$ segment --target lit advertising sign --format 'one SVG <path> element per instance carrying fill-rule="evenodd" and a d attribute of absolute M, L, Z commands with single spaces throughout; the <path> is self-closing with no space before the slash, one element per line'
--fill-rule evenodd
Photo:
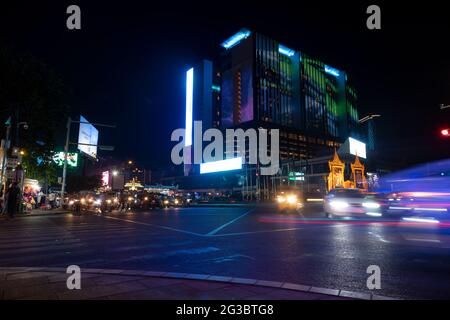
<path fill-rule="evenodd" d="M 332 75 L 336 77 L 339 77 L 340 73 L 339 70 L 336 69 L 326 65 L 324 67 L 325 72 Z"/>
<path fill-rule="evenodd" d="M 349 137 L 349 144 L 350 154 L 354 155 L 358 155 L 357 156 L 365 159 L 366 157 L 366 144 L 353 138 Z"/>
<path fill-rule="evenodd" d="M 220 45 L 226 49 L 230 49 L 236 45 L 244 39 L 248 38 L 251 34 L 251 33 L 249 30 L 245 29 L 241 29 L 241 30 L 223 42 L 223 43 Z"/>
<path fill-rule="evenodd" d="M 103 172 L 102 173 L 102 186 L 109 186 L 109 171 L 105 171 Z"/>
<path fill-rule="evenodd" d="M 280 44 L 279 45 L 279 53 L 289 57 L 293 56 L 295 53 L 295 51 L 284 46 Z"/>
<path fill-rule="evenodd" d="M 71 167 L 77 167 L 78 163 L 78 153 L 67 153 L 67 165 Z M 53 162 L 55 163 L 59 166 L 63 166 L 64 164 L 64 152 L 57 152 L 59 153 L 55 153 L 53 157 Z"/>
<path fill-rule="evenodd" d="M 239 157 L 235 158 L 223 160 L 210 162 L 200 164 L 200 173 L 203 174 L 207 173 L 220 172 L 234 170 L 242 169 L 242 157 Z"/>
<path fill-rule="evenodd" d="M 96 158 L 97 154 L 98 132 L 98 130 L 92 125 L 82 116 L 80 114 L 80 122 L 78 142 L 78 149 L 91 157 Z"/>
<path fill-rule="evenodd" d="M 305 180 L 304 173 L 302 172 L 289 172 L 289 180 L 292 181 L 303 181 Z"/>

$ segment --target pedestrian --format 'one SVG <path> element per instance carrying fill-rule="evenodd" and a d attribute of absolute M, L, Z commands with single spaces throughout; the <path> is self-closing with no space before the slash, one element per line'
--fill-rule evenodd
<path fill-rule="evenodd" d="M 17 182 L 13 182 L 8 190 L 7 201 L 7 213 L 9 217 L 10 218 L 14 218 L 14 217 L 18 210 L 18 203 L 20 191 L 20 189 Z"/>
<path fill-rule="evenodd" d="M 41 196 L 39 204 L 40 204 L 40 208 L 42 209 L 46 209 L 46 194 L 43 193 Z"/>
<path fill-rule="evenodd" d="M 52 209 L 56 206 L 55 205 L 56 196 L 54 192 L 51 192 L 48 197 L 50 208 L 51 209 Z"/>

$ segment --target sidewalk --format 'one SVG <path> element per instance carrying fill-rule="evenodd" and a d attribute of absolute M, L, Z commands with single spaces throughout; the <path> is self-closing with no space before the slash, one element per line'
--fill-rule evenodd
<path fill-rule="evenodd" d="M 34 209 L 30 212 L 26 212 L 15 214 L 15 218 L 27 217 L 34 216 L 43 216 L 59 214 L 66 214 L 72 212 L 70 211 L 65 209 L 55 208 L 57 209 L 46 210 L 38 209 Z M 0 219 L 5 219 L 6 215 L 5 214 L 1 215 L 0 214 Z"/>
<path fill-rule="evenodd" d="M 283 300 L 335 300 L 358 299 L 389 299 L 389 298 L 367 294 L 304 286 L 295 284 L 249 279 L 203 275 L 130 270 L 81 269 L 81 290 L 69 290 L 66 286 L 66 282 L 69 275 L 64 268 L 0 268 L 0 299 L 10 300 L 14 299 L 77 300 L 95 299 L 106 300 L 120 300 L 124 299 L 143 300 Z"/>

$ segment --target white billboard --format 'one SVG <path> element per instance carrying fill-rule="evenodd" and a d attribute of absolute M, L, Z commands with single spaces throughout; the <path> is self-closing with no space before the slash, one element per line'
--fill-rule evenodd
<path fill-rule="evenodd" d="M 95 127 L 88 122 L 84 117 L 80 115 L 80 122 L 78 142 L 78 149 L 83 152 L 92 157 L 95 158 L 97 157 L 98 131 Z"/>
<path fill-rule="evenodd" d="M 366 144 L 353 138 L 349 137 L 349 144 L 350 154 L 355 155 L 356 155 L 361 158 L 366 158 Z"/>
<path fill-rule="evenodd" d="M 207 173 L 220 172 L 234 170 L 242 169 L 242 157 L 236 157 L 238 158 L 233 158 L 229 159 L 216 161 L 212 162 L 202 163 L 200 165 L 200 173 L 202 174 Z"/>

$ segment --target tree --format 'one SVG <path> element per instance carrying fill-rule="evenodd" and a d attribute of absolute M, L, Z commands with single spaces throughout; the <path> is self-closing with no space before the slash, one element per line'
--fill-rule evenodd
<path fill-rule="evenodd" d="M 26 150 L 26 155 L 23 160 L 23 165 L 26 170 L 27 177 L 39 179 L 44 179 L 50 183 L 55 183 L 58 175 L 57 167 L 51 161 L 58 136 L 64 135 L 64 129 L 68 112 L 68 107 L 66 103 L 65 89 L 60 78 L 45 64 L 28 54 L 18 54 L 8 47 L 0 45 L 0 120 L 5 121 L 10 115 L 14 119 L 11 134 L 13 144 Z M 17 134 L 15 125 L 19 122 L 27 122 L 28 130 L 21 129 Z M 40 159 L 45 161 L 39 164 Z"/>

